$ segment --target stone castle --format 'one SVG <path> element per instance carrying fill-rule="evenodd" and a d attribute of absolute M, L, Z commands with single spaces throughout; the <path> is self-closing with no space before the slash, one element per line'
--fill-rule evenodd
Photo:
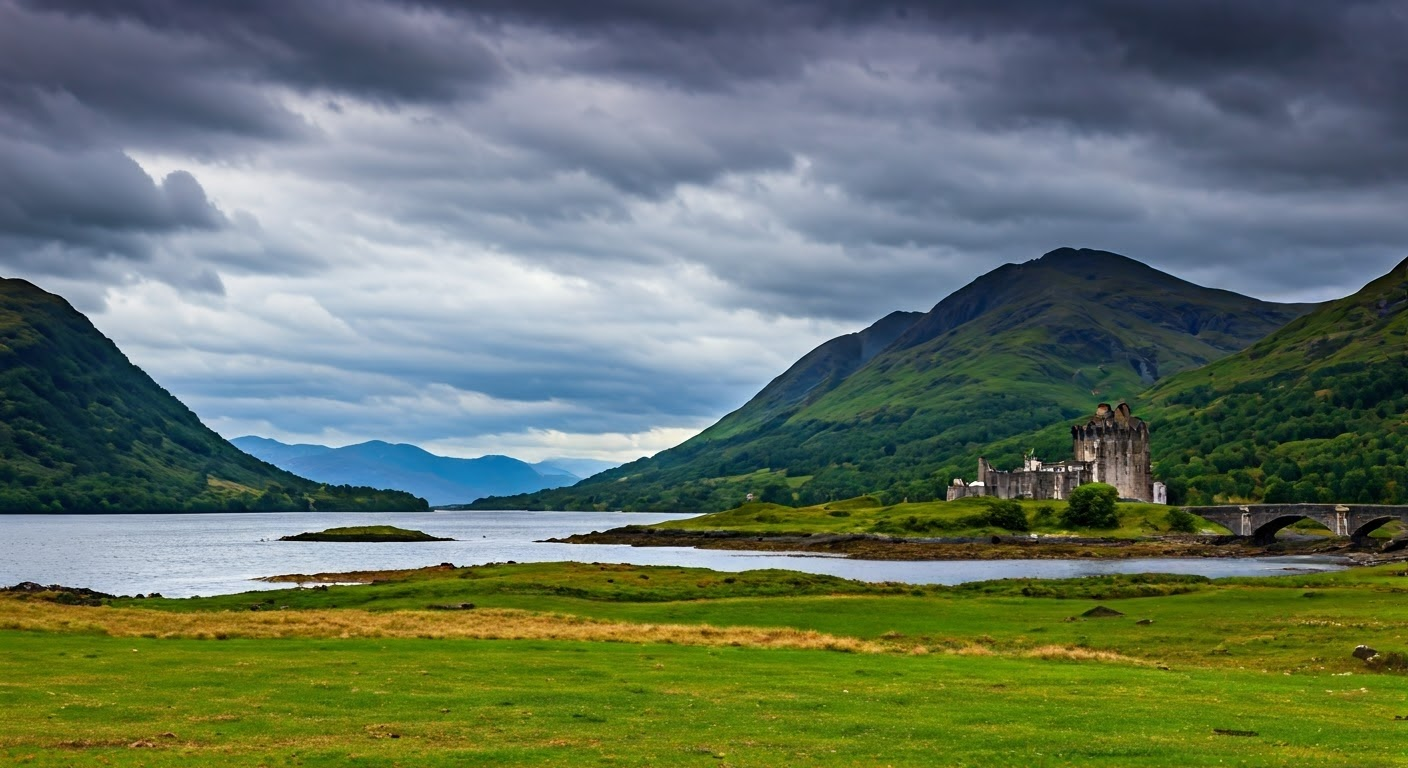
<path fill-rule="evenodd" d="M 1133 416 L 1128 405 L 1121 402 L 1116 408 L 1102 402 L 1088 423 L 1072 427 L 1073 460 L 1047 464 L 1028 454 L 1021 470 L 996 471 L 985 458 L 979 458 L 977 481 L 969 484 L 956 477 L 946 493 L 949 501 L 970 496 L 993 496 L 999 498 L 1066 499 L 1077 486 L 1094 482 L 1106 483 L 1117 488 L 1120 498 L 1166 504 L 1163 484 L 1152 481 L 1148 427 L 1143 420 Z"/>

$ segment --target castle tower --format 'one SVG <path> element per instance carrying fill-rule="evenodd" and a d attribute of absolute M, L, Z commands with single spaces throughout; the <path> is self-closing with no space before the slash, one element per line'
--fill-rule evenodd
<path fill-rule="evenodd" d="M 1105 483 L 1116 487 L 1121 498 L 1134 499 L 1148 502 L 1153 500 L 1153 489 L 1148 428 L 1143 420 L 1133 416 L 1128 405 L 1124 402 L 1113 408 L 1109 404 L 1101 403 L 1089 423 L 1072 427 L 1074 461 L 1089 463 L 1092 471 L 1091 481 Z"/>

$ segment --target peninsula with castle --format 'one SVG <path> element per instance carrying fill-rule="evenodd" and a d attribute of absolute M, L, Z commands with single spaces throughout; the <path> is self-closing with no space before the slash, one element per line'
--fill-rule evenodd
<path fill-rule="evenodd" d="M 1371 534 L 1389 523 L 1408 525 L 1408 505 L 1316 503 L 1223 505 L 1212 507 L 1169 507 L 1167 486 L 1153 478 L 1150 428 L 1123 400 L 1116 405 L 1101 402 L 1087 421 L 1070 426 L 1071 459 L 1046 463 L 1029 450 L 1020 469 L 999 470 L 980 456 L 974 481 L 954 477 L 946 489 L 946 500 L 888 505 L 870 496 L 801 508 L 754 501 L 752 493 L 741 507 L 690 520 L 570 536 L 561 542 L 788 551 L 813 551 L 872 559 L 984 559 L 1060 557 L 1225 556 L 1263 554 L 1277 545 L 1276 532 L 1305 520 L 1327 528 L 1325 542 L 1303 541 L 1297 546 L 1312 552 L 1373 547 Z M 1072 531 L 1050 516 L 1056 506 L 1040 502 L 1074 503 L 1081 488 L 1099 485 L 1129 516 L 1108 530 Z"/>

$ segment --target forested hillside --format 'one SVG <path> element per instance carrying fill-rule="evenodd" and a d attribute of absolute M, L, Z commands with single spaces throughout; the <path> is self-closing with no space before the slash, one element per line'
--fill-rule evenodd
<path fill-rule="evenodd" d="M 1161 382 L 1131 401 L 1150 425 L 1155 476 L 1169 485 L 1170 503 L 1291 502 L 1408 503 L 1408 298 L 1408 265 L 1407 261 L 1352 296 L 1326 304 L 1239 353 Z M 1044 457 L 1065 457 L 1070 449 L 1069 425 L 1059 423 L 988 446 L 988 454 L 1011 466 L 1023 450 L 1034 449 Z"/>
<path fill-rule="evenodd" d="M 241 452 L 207 427 L 188 409 L 134 365 L 82 315 L 62 299 L 21 280 L 0 280 L 0 512 L 54 512 L 266 510 L 409 510 L 426 508 L 424 501 L 409 494 L 346 486 L 334 487 L 312 483 Z"/>
<path fill-rule="evenodd" d="M 1166 381 L 1142 396 L 1153 431 L 1156 475 L 1169 484 L 1173 498 L 1193 505 L 1221 501 L 1408 503 L 1408 265 L 1406 261 L 1353 296 L 1325 305 L 1239 354 Z"/>

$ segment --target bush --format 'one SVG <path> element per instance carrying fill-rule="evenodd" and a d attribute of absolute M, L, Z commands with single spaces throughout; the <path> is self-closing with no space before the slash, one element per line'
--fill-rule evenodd
<path fill-rule="evenodd" d="M 1068 501 L 1068 506 L 1061 516 L 1062 525 L 1067 527 L 1112 528 L 1118 527 L 1119 523 L 1116 507 L 1119 492 L 1113 486 L 1102 483 L 1091 483 L 1080 486 L 1072 492 Z"/>
<path fill-rule="evenodd" d="M 1055 523 L 1056 519 L 1056 515 L 1054 506 L 1049 504 L 1041 504 L 1036 509 L 1034 521 L 1039 525 L 1051 525 Z"/>
<path fill-rule="evenodd" d="M 1182 509 L 1172 509 L 1167 514 L 1166 518 L 1168 525 L 1170 531 L 1186 533 L 1194 533 L 1197 529 L 1197 520 L 1195 516 L 1188 512 Z"/>
<path fill-rule="evenodd" d="M 1019 501 L 1009 500 L 999 500 L 991 503 L 985 519 L 986 524 L 1006 529 L 1010 531 L 1029 531 L 1029 525 L 1024 511 Z"/>

